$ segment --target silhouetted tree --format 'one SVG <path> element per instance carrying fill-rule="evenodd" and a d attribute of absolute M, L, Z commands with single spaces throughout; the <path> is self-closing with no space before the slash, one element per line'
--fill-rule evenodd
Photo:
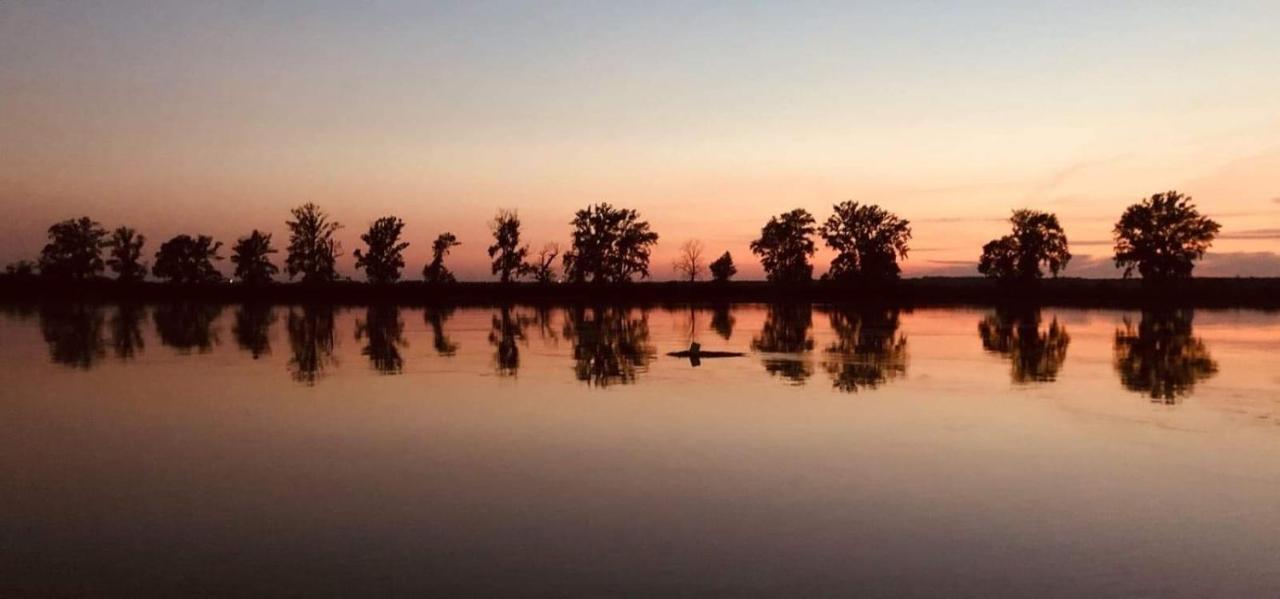
<path fill-rule="evenodd" d="M 401 252 L 411 244 L 399 241 L 404 224 L 402 220 L 393 216 L 386 216 L 375 221 L 361 238 L 368 247 L 367 253 L 363 253 L 358 249 L 353 252 L 357 269 L 364 269 L 369 281 L 376 284 L 388 284 L 398 281 L 405 263 Z"/>
<path fill-rule="evenodd" d="M 438 355 L 447 357 L 455 355 L 459 346 L 447 335 L 444 329 L 444 324 L 451 316 L 454 310 L 452 307 L 428 305 L 424 310 L 424 321 L 432 328 L 433 346 Z"/>
<path fill-rule="evenodd" d="M 174 283 L 215 282 L 221 280 L 222 275 L 213 265 L 212 261 L 223 259 L 216 254 L 222 244 L 207 236 L 201 235 L 194 238 L 187 235 L 178 235 L 162 244 L 156 254 L 152 274 L 160 279 L 167 279 Z"/>
<path fill-rule="evenodd" d="M 91 368 L 105 356 L 105 341 L 103 337 L 104 314 L 102 306 L 74 303 L 48 302 L 39 306 L 39 317 L 41 332 L 49 350 L 50 360 L 56 364 L 87 370 Z"/>
<path fill-rule="evenodd" d="M 812 310 L 809 304 L 771 304 L 767 309 L 765 320 L 759 335 L 752 340 L 751 346 L 753 350 L 775 355 L 765 356 L 762 361 L 768 374 L 781 376 L 794 384 L 801 384 L 812 375 L 812 365 L 805 354 L 813 350 L 814 341 L 810 334 L 812 323 Z"/>
<path fill-rule="evenodd" d="M 278 252 L 271 246 L 272 234 L 265 234 L 255 229 L 249 236 L 239 238 L 233 247 L 230 259 L 235 266 L 234 276 L 244 283 L 252 285 L 259 285 L 271 282 L 278 269 L 270 260 L 269 256 Z"/>
<path fill-rule="evenodd" d="M 254 360 L 270 353 L 270 327 L 276 320 L 275 311 L 271 305 L 257 302 L 241 304 L 236 311 L 232 330 L 238 345 L 243 350 L 249 352 Z"/>
<path fill-rule="evenodd" d="M 1190 394 L 1197 383 L 1217 374 L 1218 365 L 1212 358 L 1205 343 L 1193 334 L 1193 312 L 1186 310 L 1170 311 L 1144 311 L 1137 327 L 1126 317 L 1123 328 L 1116 331 L 1114 346 L 1114 365 L 1124 386 L 1130 390 L 1148 394 L 1152 401 L 1170 404 L 1178 403 L 1180 397 Z"/>
<path fill-rule="evenodd" d="M 111 334 L 111 343 L 116 357 L 122 360 L 132 359 L 143 350 L 145 345 L 141 331 L 141 322 L 145 317 L 145 309 L 138 305 L 130 303 L 119 304 L 110 322 Z"/>
<path fill-rule="evenodd" d="M 83 279 L 95 276 L 103 271 L 104 267 L 101 250 L 104 246 L 107 233 L 100 224 L 86 217 L 70 219 L 51 225 L 48 230 L 49 243 L 43 247 L 40 259 L 40 270 L 42 275 L 54 277 Z"/>
<path fill-rule="evenodd" d="M 211 351 L 218 342 L 218 334 L 213 325 L 222 311 L 222 306 L 217 304 L 184 302 L 156 306 L 152 313 L 157 333 L 162 344 L 174 348 L 184 353 L 195 350 L 203 354 Z"/>
<path fill-rule="evenodd" d="M 6 265 L 5 274 L 10 277 L 19 278 L 30 278 L 35 276 L 38 267 L 36 263 L 30 260 L 20 260 Z"/>
<path fill-rule="evenodd" d="M 573 344 L 574 370 L 577 379 L 596 386 L 606 387 L 615 384 L 630 384 L 635 382 L 638 372 L 644 372 L 657 353 L 649 341 L 648 317 L 642 313 L 635 319 L 629 311 L 616 308 L 602 307 L 588 308 L 576 306 L 567 310 L 563 336 Z"/>
<path fill-rule="evenodd" d="M 899 312 L 895 309 L 856 309 L 845 306 L 830 311 L 830 325 L 837 339 L 825 349 L 827 354 L 825 366 L 832 379 L 834 388 L 847 392 L 854 392 L 862 388 L 873 389 L 906 373 L 907 365 L 907 338 L 899 332 Z"/>
<path fill-rule="evenodd" d="M 341 254 L 341 245 L 332 237 L 341 227 L 340 223 L 330 220 L 329 215 L 312 202 L 291 210 L 293 220 L 285 221 L 290 231 L 290 238 L 286 260 L 286 272 L 290 278 L 301 275 L 303 282 L 324 282 L 337 279 L 336 260 Z"/>
<path fill-rule="evenodd" d="M 732 314 L 732 307 L 728 304 L 717 304 L 712 307 L 712 315 L 710 326 L 717 334 L 725 340 L 729 340 L 732 335 L 734 326 L 736 321 Z"/>
<path fill-rule="evenodd" d="M 728 282 L 737 272 L 737 270 L 730 253 L 727 251 L 708 266 L 715 282 Z"/>
<path fill-rule="evenodd" d="M 309 385 L 313 385 L 324 376 L 325 369 L 337 363 L 334 353 L 336 339 L 335 332 L 335 308 L 331 306 L 307 304 L 299 308 L 290 308 L 286 322 L 292 355 L 288 365 L 292 376 L 295 381 Z"/>
<path fill-rule="evenodd" d="M 701 241 L 695 239 L 685 241 L 680 247 L 676 258 L 673 263 L 673 269 L 677 274 L 691 282 L 698 280 L 704 273 L 707 268 L 703 257 L 704 247 Z"/>
<path fill-rule="evenodd" d="M 601 203 L 578 211 L 573 221 L 572 248 L 563 257 L 565 277 L 569 282 L 617 283 L 630 281 L 634 274 L 644 278 L 649 276 L 648 265 L 651 249 L 658 239 L 658 234 L 651 231 L 649 223 L 640 219 L 636 210 L 615 208 L 607 203 Z"/>
<path fill-rule="evenodd" d="M 556 282 L 556 275 L 554 261 L 559 254 L 560 250 L 558 245 L 554 243 L 547 243 L 538 253 L 535 261 L 521 265 L 522 273 L 532 276 L 536 282 L 545 284 Z"/>
<path fill-rule="evenodd" d="M 362 350 L 362 355 L 368 357 L 374 370 L 381 374 L 397 374 L 402 371 L 404 362 L 399 348 L 408 344 L 403 337 L 404 324 L 400 316 L 400 309 L 393 305 L 380 304 L 368 306 L 365 319 L 356 323 L 355 340 L 367 339 L 367 343 Z"/>
<path fill-rule="evenodd" d="M 751 251 L 759 256 L 769 281 L 781 283 L 792 282 L 806 282 L 812 279 L 812 267 L 807 260 L 815 251 L 815 245 L 811 237 L 816 232 L 815 221 L 812 215 L 803 209 L 796 209 L 772 218 L 762 229 L 760 238 L 749 243 Z"/>
<path fill-rule="evenodd" d="M 1065 360 L 1070 338 L 1065 328 L 1054 318 L 1045 330 L 1041 329 L 1041 314 L 1038 308 L 1013 310 L 999 309 L 979 322 L 978 327 L 984 350 L 1006 357 L 1011 361 L 1011 380 L 1016 384 L 1054 381 Z"/>
<path fill-rule="evenodd" d="M 517 374 L 520 360 L 519 349 L 519 344 L 527 341 L 526 330 L 530 322 L 528 318 L 514 314 L 510 306 L 502 305 L 491 320 L 491 328 L 488 339 L 495 348 L 494 364 L 496 372 L 501 376 L 513 376 Z"/>
<path fill-rule="evenodd" d="M 834 212 L 818 231 L 828 246 L 838 252 L 826 276 L 831 279 L 843 281 L 896 279 L 901 271 L 897 260 L 906 258 L 911 237 L 911 230 L 909 222 L 875 205 L 862 205 L 856 202 L 846 201 L 832 207 Z"/>
<path fill-rule="evenodd" d="M 1057 219 L 1055 214 L 1023 209 L 1015 211 L 1010 220 L 1013 227 L 1012 234 L 989 242 L 984 246 L 978 269 L 986 277 L 1005 280 L 1036 281 L 1043 277 L 1042 264 L 1055 278 L 1071 259 L 1068 247 L 1068 241 Z"/>
<path fill-rule="evenodd" d="M 1191 198 L 1174 191 L 1156 194 L 1127 208 L 1114 228 L 1116 267 L 1124 269 L 1124 276 L 1128 277 L 1136 269 L 1145 280 L 1155 282 L 1190 277 L 1196 261 L 1202 258 L 1220 229 L 1219 223 L 1200 215 Z"/>
<path fill-rule="evenodd" d="M 117 275 L 118 280 L 127 282 L 140 281 L 145 277 L 147 270 L 147 265 L 141 261 L 142 249 L 146 239 L 143 235 L 139 234 L 132 228 L 121 226 L 114 230 L 106 244 L 109 249 L 109 257 L 106 263 Z"/>
<path fill-rule="evenodd" d="M 528 246 L 520 246 L 520 221 L 516 212 L 507 210 L 500 210 L 491 223 L 491 230 L 496 242 L 487 248 L 487 252 L 492 261 L 491 272 L 499 276 L 500 282 L 506 283 L 528 271 L 524 266 L 526 257 L 528 253 Z"/>
<path fill-rule="evenodd" d="M 425 280 L 429 283 L 452 283 L 456 281 L 454 276 L 444 265 L 444 260 L 452 248 L 461 244 L 452 233 L 447 232 L 440 234 L 432 244 L 433 260 L 424 267 L 423 274 Z"/>

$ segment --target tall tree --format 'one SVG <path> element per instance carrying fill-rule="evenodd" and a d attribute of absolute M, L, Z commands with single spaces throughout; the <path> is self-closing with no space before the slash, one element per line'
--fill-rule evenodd
<path fill-rule="evenodd" d="M 257 285 L 269 283 L 279 269 L 270 261 L 269 254 L 274 254 L 278 251 L 271 247 L 271 234 L 265 234 L 255 229 L 249 236 L 238 239 L 232 250 L 231 260 L 235 265 L 234 276 L 246 284 Z"/>
<path fill-rule="evenodd" d="M 48 232 L 49 243 L 43 247 L 40 259 L 40 268 L 41 274 L 54 277 L 83 279 L 95 276 L 103 271 L 104 265 L 101 253 L 107 233 L 99 223 L 87 217 L 76 219 L 69 219 L 50 226 Z"/>
<path fill-rule="evenodd" d="M 411 245 L 407 242 L 401 242 L 400 237 L 404 224 L 402 220 L 393 216 L 386 216 L 375 221 L 361 238 L 368 247 L 367 253 L 363 253 L 358 249 L 353 252 L 357 269 L 364 269 L 369 281 L 378 284 L 394 283 L 399 280 L 404 263 L 402 251 Z"/>
<path fill-rule="evenodd" d="M 815 220 L 809 212 L 798 208 L 774 217 L 762 228 L 761 237 L 750 244 L 751 251 L 760 257 L 768 280 L 774 282 L 800 282 L 812 280 L 812 267 L 807 260 L 815 251 L 815 245 L 811 237 L 816 231 Z"/>
<path fill-rule="evenodd" d="M 109 257 L 106 263 L 117 275 L 117 279 L 121 281 L 139 281 L 145 277 L 147 266 L 141 260 L 142 248 L 145 243 L 145 236 L 139 234 L 132 228 L 121 226 L 113 231 L 107 243 L 109 250 Z"/>
<path fill-rule="evenodd" d="M 157 277 L 176 283 L 215 282 L 221 279 L 221 274 L 213 265 L 213 261 L 223 259 L 216 254 L 222 243 L 214 241 L 211 237 L 202 235 L 195 237 L 183 234 L 176 236 L 162 244 L 155 257 L 155 264 L 151 272 Z"/>
<path fill-rule="evenodd" d="M 875 280 L 896 279 L 901 271 L 897 260 L 906 258 L 911 234 L 909 221 L 904 220 L 878 206 L 846 201 L 833 206 L 833 213 L 818 231 L 827 244 L 838 253 L 832 263 L 827 277 L 837 280 Z"/>
<path fill-rule="evenodd" d="M 335 268 L 337 259 L 341 254 L 341 245 L 332 237 L 342 226 L 333 220 L 314 203 L 307 203 L 290 211 L 294 220 L 285 221 L 290 231 L 290 239 L 286 261 L 286 272 L 290 278 L 301 274 L 303 282 L 317 282 L 332 281 L 338 277 Z"/>
<path fill-rule="evenodd" d="M 578 210 L 573 221 L 572 246 L 563 259 L 566 279 L 572 282 L 618 283 L 630 281 L 634 274 L 644 278 L 649 276 L 648 265 L 651 249 L 658 239 L 658 234 L 652 231 L 648 222 L 641 220 L 636 210 L 615 208 L 606 202 Z"/>
<path fill-rule="evenodd" d="M 726 282 L 736 274 L 737 270 L 730 253 L 727 251 L 715 260 L 710 263 L 709 268 L 714 281 L 719 282 Z"/>
<path fill-rule="evenodd" d="M 1043 277 L 1042 265 L 1055 277 L 1065 268 L 1071 258 L 1067 238 L 1055 215 L 1050 213 L 1024 209 L 1015 211 L 1011 217 L 1012 233 L 984 245 L 978 268 L 979 272 L 990 278 L 1006 280 L 1035 281 Z"/>
<path fill-rule="evenodd" d="M 701 241 L 694 239 L 685 241 L 680 247 L 677 256 L 673 262 L 673 269 L 677 274 L 691 282 L 699 279 L 706 272 L 706 266 L 704 258 L 704 247 Z"/>
<path fill-rule="evenodd" d="M 1116 267 L 1123 268 L 1126 278 L 1136 269 L 1147 281 L 1161 281 L 1190 277 L 1196 260 L 1201 259 L 1220 230 L 1220 224 L 1200 214 L 1189 196 L 1173 191 L 1153 195 L 1127 208 L 1114 228 Z"/>
<path fill-rule="evenodd" d="M 491 223 L 491 230 L 496 242 L 487 248 L 488 254 L 492 260 L 492 273 L 498 275 L 501 282 L 506 283 L 519 276 L 526 271 L 522 267 L 528 254 L 528 246 L 520 246 L 520 221 L 516 212 L 508 210 L 500 210 Z"/>
<path fill-rule="evenodd" d="M 452 233 L 446 232 L 439 235 L 432 245 L 433 260 L 424 268 L 423 275 L 425 280 L 430 283 L 451 283 L 456 281 L 455 277 L 443 264 L 445 258 L 453 247 L 461 245 Z"/>

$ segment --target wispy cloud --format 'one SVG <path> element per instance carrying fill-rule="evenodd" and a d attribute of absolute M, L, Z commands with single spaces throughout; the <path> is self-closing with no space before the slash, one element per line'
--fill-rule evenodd
<path fill-rule="evenodd" d="M 1228 231 L 1219 235 L 1219 239 L 1236 240 L 1263 240 L 1280 239 L 1280 229 L 1274 228 L 1258 229 L 1235 231 Z"/>

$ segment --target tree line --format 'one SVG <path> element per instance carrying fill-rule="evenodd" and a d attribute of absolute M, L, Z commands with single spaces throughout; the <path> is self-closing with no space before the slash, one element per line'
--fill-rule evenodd
<path fill-rule="evenodd" d="M 817 251 L 815 236 L 836 253 L 823 280 L 880 284 L 898 279 L 912 236 L 910 222 L 879 206 L 847 201 L 834 205 L 830 216 L 820 225 L 809 211 L 798 208 L 770 218 L 750 247 L 770 282 L 792 284 L 813 281 L 812 257 Z M 492 272 L 502 284 L 524 279 L 544 283 L 622 283 L 649 277 L 650 254 L 659 237 L 637 211 L 601 203 L 577 211 L 571 223 L 571 245 L 565 252 L 550 242 L 534 253 L 522 239 L 520 216 L 513 210 L 500 210 L 490 223 L 493 242 L 487 248 Z M 223 244 L 206 235 L 179 234 L 160 245 L 150 266 L 144 259 L 145 236 L 125 225 L 109 231 L 88 216 L 52 224 L 38 262 L 21 261 L 6 268 L 9 275 L 81 279 L 97 277 L 109 268 L 121 282 L 142 281 L 147 274 L 174 283 L 217 282 L 224 277 L 216 267 Z M 1157 282 L 1188 278 L 1219 232 L 1220 224 L 1200 214 L 1190 197 L 1171 191 L 1152 195 L 1126 208 L 1113 230 L 1115 264 L 1127 278 L 1137 272 L 1144 280 Z M 1011 232 L 984 245 L 976 268 L 981 275 L 1004 281 L 1027 283 L 1061 273 L 1071 260 L 1068 239 L 1055 213 L 1020 208 L 1010 216 Z M 283 273 L 307 283 L 337 281 L 337 259 L 344 254 L 335 235 L 343 226 L 314 203 L 295 207 L 286 223 L 289 234 Z M 376 219 L 360 237 L 366 247 L 354 250 L 355 266 L 374 285 L 399 282 L 406 266 L 404 251 L 412 244 L 403 238 L 404 221 L 394 215 Z M 230 247 L 235 279 L 246 285 L 268 284 L 279 274 L 271 235 L 255 229 Z M 684 280 L 697 281 L 709 274 L 715 282 L 729 281 L 738 271 L 728 251 L 708 263 L 702 241 L 690 240 L 682 244 L 671 267 Z M 441 285 L 457 280 L 444 261 L 461 242 L 451 233 L 443 232 L 431 242 L 432 258 L 422 268 L 423 280 Z"/>

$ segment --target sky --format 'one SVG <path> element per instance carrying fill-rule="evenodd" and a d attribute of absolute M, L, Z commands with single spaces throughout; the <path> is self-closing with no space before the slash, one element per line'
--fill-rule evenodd
<path fill-rule="evenodd" d="M 37 256 L 51 222 L 87 214 L 110 228 L 127 223 L 149 237 L 149 252 L 176 233 L 209 234 L 227 245 L 257 227 L 284 246 L 289 208 L 311 200 L 343 222 L 341 272 L 358 277 L 350 254 L 373 219 L 393 214 L 406 220 L 408 274 L 417 277 L 436 234 L 451 230 L 462 242 L 447 263 L 462 279 L 489 280 L 487 223 L 500 207 L 519 211 L 529 245 L 567 244 L 573 211 L 598 201 L 637 209 L 661 237 L 650 266 L 654 279 L 672 278 L 671 261 L 683 240 L 701 239 L 712 256 L 731 251 L 743 279 L 763 276 L 747 246 L 770 216 L 801 206 L 823 221 L 841 200 L 878 204 L 911 221 L 914 236 L 904 275 L 973 275 L 982 243 L 1007 233 L 1010 211 L 1028 207 L 1058 213 L 1075 255 L 1066 276 L 1119 276 L 1110 260 L 1112 225 L 1126 206 L 1159 191 L 1181 190 L 1224 227 L 1198 275 L 1280 275 L 1280 2 L 587 2 L 344 2 L 0 1 L 0 263 Z M 820 274 L 833 256 L 824 247 L 813 260 Z"/>

